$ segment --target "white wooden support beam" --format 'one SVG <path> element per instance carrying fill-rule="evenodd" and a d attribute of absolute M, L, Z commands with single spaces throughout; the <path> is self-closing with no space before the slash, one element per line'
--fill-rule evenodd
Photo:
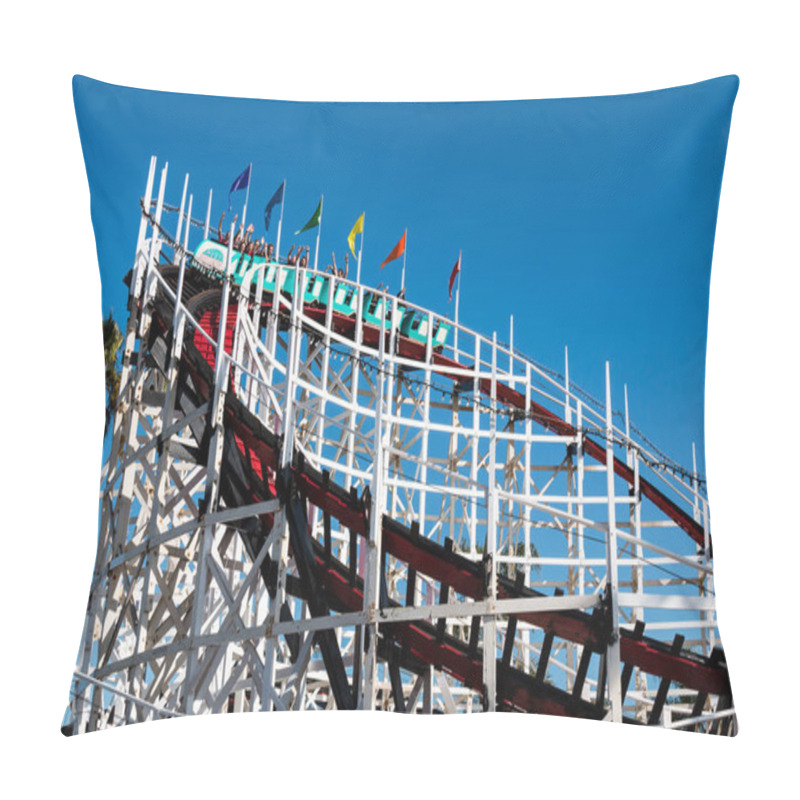
<path fill-rule="evenodd" d="M 606 464 L 608 507 L 608 530 L 606 539 L 607 581 L 610 602 L 611 626 L 610 638 L 606 653 L 606 672 L 610 705 L 610 719 L 614 722 L 622 722 L 621 662 L 619 634 L 619 593 L 617 555 L 616 512 L 614 476 L 613 425 L 611 397 L 610 366 L 606 361 Z"/>
<path fill-rule="evenodd" d="M 472 485 L 478 485 L 478 457 L 481 438 L 480 433 L 480 369 L 481 337 L 474 336 L 474 358 L 473 365 L 474 373 L 472 379 L 472 411 L 471 444 L 470 479 Z M 471 555 L 476 555 L 478 515 L 477 504 L 473 501 L 470 505 L 470 551 Z"/>
<path fill-rule="evenodd" d="M 277 565 L 277 579 L 275 595 L 270 598 L 262 689 L 262 711 L 272 711 L 280 708 L 275 702 L 276 693 L 274 682 L 278 644 L 278 635 L 273 631 L 280 620 L 280 610 L 286 598 L 286 580 L 289 556 L 289 532 L 285 512 L 281 511 L 274 519 L 274 524 L 281 533 L 273 545 L 272 559 Z M 293 423 L 295 386 L 302 333 L 299 322 L 300 305 L 305 287 L 305 271 L 296 267 L 294 271 L 286 370 L 286 390 L 284 400 L 282 433 L 283 437 L 280 458 L 280 468 L 284 469 L 291 464 L 294 445 L 294 427 Z M 280 284 L 276 283 L 274 298 L 280 298 Z M 276 280 L 282 277 L 279 267 Z M 277 329 L 277 314 L 274 321 Z"/>
<path fill-rule="evenodd" d="M 497 622 L 495 616 L 486 616 L 483 621 L 483 678 L 485 711 L 496 711 Z M 489 574 L 488 601 L 496 602 L 497 587 L 496 552 L 497 497 L 490 486 L 487 496 L 487 512 L 486 551 L 488 562 Z"/>
<path fill-rule="evenodd" d="M 497 340 L 495 331 L 493 335 L 491 362 L 491 393 L 488 490 L 486 499 L 487 513 L 485 552 L 489 561 L 489 575 L 488 598 L 491 602 L 497 599 L 497 567 L 496 563 L 498 498 L 495 487 L 496 480 L 497 380 Z M 496 711 L 496 701 L 497 623 L 494 617 L 484 618 L 483 627 L 483 667 L 484 703 L 487 711 Z"/>
<path fill-rule="evenodd" d="M 385 352 L 384 306 L 379 304 L 380 329 L 377 379 L 376 416 L 373 439 L 373 470 L 371 488 L 371 504 L 364 579 L 364 611 L 370 621 L 365 627 L 365 640 L 363 708 L 370 710 L 375 709 L 377 670 L 378 625 L 375 621 L 380 602 L 380 587 L 383 568 L 381 553 L 382 525 L 385 506 L 384 491 L 384 438 L 383 427 Z"/>

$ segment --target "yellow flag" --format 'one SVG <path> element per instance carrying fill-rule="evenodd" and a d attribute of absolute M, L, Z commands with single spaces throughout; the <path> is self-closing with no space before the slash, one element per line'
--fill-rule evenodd
<path fill-rule="evenodd" d="M 354 257 L 356 256 L 354 248 L 355 238 L 358 233 L 363 233 L 364 212 L 362 213 L 357 220 L 348 236 L 348 243 L 351 251 Z"/>

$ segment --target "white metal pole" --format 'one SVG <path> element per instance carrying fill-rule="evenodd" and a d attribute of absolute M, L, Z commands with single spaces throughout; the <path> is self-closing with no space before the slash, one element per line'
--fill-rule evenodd
<path fill-rule="evenodd" d="M 188 223 L 184 234 L 183 253 L 180 260 L 179 277 L 176 292 L 176 298 L 174 310 L 173 325 L 173 329 L 176 329 L 182 300 L 182 295 L 185 273 L 185 254 L 188 248 L 189 232 L 189 227 Z M 190 219 L 193 202 L 193 195 L 190 194 L 189 198 L 188 213 Z"/>
<path fill-rule="evenodd" d="M 455 302 L 455 319 L 454 342 L 454 359 L 458 361 L 458 336 L 459 314 L 460 280 L 461 282 L 461 250 L 459 253 L 459 269 L 457 277 L 456 295 Z"/>
<path fill-rule="evenodd" d="M 177 229 L 175 237 L 175 242 L 180 243 L 182 230 L 183 218 L 188 187 L 189 173 L 186 173 L 183 188 L 179 212 L 178 219 Z"/>
<path fill-rule="evenodd" d="M 461 273 L 462 269 L 461 264 L 461 250 L 459 253 L 459 268 L 457 278 L 456 296 L 455 315 L 455 319 L 456 325 L 458 325 L 459 319 L 459 299 L 460 293 Z"/>
<path fill-rule="evenodd" d="M 508 369 L 507 378 L 508 384 L 511 389 L 514 389 L 515 383 L 513 378 L 514 368 L 514 318 L 512 313 L 509 318 L 509 344 L 508 349 L 509 353 L 508 360 Z M 513 428 L 513 420 L 512 422 L 512 430 Z"/>
<path fill-rule="evenodd" d="M 152 237 L 151 238 L 146 271 L 143 276 L 140 272 L 134 294 L 138 298 L 143 290 L 141 314 L 138 321 L 138 327 L 139 335 L 142 336 L 149 326 L 149 313 L 147 308 L 148 296 L 152 287 L 153 275 L 162 244 L 161 235 L 161 221 L 164 203 L 164 198 L 168 168 L 168 162 L 165 162 L 161 176 Z M 143 289 L 141 283 L 144 279 Z"/>
<path fill-rule="evenodd" d="M 204 231 L 204 239 L 207 239 L 209 234 L 211 209 L 212 201 L 213 189 L 209 189 L 209 193 L 205 220 Z"/>
<path fill-rule="evenodd" d="M 283 191 L 281 203 L 281 212 L 279 220 L 276 241 L 276 261 L 280 260 L 279 259 L 280 245 L 282 229 L 283 215 L 284 211 L 285 193 L 285 186 L 286 182 L 284 179 L 283 186 Z"/>
<path fill-rule="evenodd" d="M 146 239 L 147 229 L 151 212 L 152 200 L 152 196 L 156 172 L 157 160 L 155 156 L 151 156 L 150 165 L 146 187 L 143 213 L 141 218 L 137 242 L 136 258 L 134 264 L 133 280 L 131 286 L 134 296 L 139 297 L 136 293 L 136 287 L 138 287 L 138 277 L 145 262 L 148 257 L 144 252 L 144 246 Z M 156 235 L 154 231 L 152 235 Z"/>
<path fill-rule="evenodd" d="M 248 181 L 246 189 L 246 197 L 242 215 L 241 227 L 243 232 L 243 234 L 246 229 L 246 215 L 249 198 L 249 192 L 252 176 L 252 163 L 249 164 L 248 171 Z"/>
<path fill-rule="evenodd" d="M 692 482 L 691 480 L 693 499 L 693 514 L 695 522 L 700 522 L 700 516 L 699 499 L 697 473 L 697 462 L 695 442 L 692 442 Z"/>
<path fill-rule="evenodd" d="M 365 219 L 365 214 L 362 214 L 362 226 L 360 243 L 357 261 L 357 282 L 360 286 L 361 280 L 361 269 L 363 246 L 364 239 Z"/>
<path fill-rule="evenodd" d="M 625 382 L 624 387 L 624 403 L 625 423 L 625 427 L 626 437 L 630 440 L 630 428 L 629 411 L 628 398 L 627 385 Z"/>
<path fill-rule="evenodd" d="M 701 522 L 698 489 L 696 447 L 695 442 L 692 442 L 692 478 L 691 483 L 693 498 L 693 517 L 696 522 Z M 703 654 L 707 656 L 709 652 L 708 645 L 708 630 L 707 623 L 713 617 L 707 610 L 700 613 L 701 620 L 707 624 L 701 630 L 701 645 Z M 706 577 L 702 572 L 698 572 L 698 591 L 700 596 L 705 596 L 707 587 Z M 707 552 L 701 556 L 701 560 L 707 559 Z M 700 547 L 697 545 L 698 555 L 701 555 Z"/>
<path fill-rule="evenodd" d="M 565 373 L 565 421 L 570 425 L 572 421 L 572 413 L 570 397 L 569 363 L 568 348 L 566 345 L 564 351 Z"/>
<path fill-rule="evenodd" d="M 154 183 L 157 161 L 156 156 L 151 156 L 145 193 L 143 200 L 144 207 L 142 216 L 140 222 L 139 232 L 137 242 L 137 254 L 146 237 L 146 232 L 148 224 L 148 220 L 145 215 L 149 216 L 151 212 L 152 200 L 152 191 Z"/>
<path fill-rule="evenodd" d="M 401 276 L 401 291 L 405 291 L 405 282 L 406 262 L 407 240 L 407 228 L 404 232 L 404 241 L 403 262 Z"/>
<path fill-rule="evenodd" d="M 318 256 L 321 231 L 321 225 L 323 213 L 324 195 L 321 195 L 320 206 L 320 216 L 317 227 L 318 228 L 315 247 L 314 264 L 314 271 L 318 271 Z M 328 296 L 332 299 L 332 294 Z"/>

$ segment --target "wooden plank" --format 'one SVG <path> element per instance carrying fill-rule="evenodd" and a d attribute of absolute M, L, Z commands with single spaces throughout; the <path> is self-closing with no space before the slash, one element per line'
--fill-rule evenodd
<path fill-rule="evenodd" d="M 511 661 L 516 633 L 517 621 L 517 617 L 513 615 L 509 617 L 505 635 L 504 646 L 502 657 L 502 663 L 504 667 L 510 667 Z"/>
<path fill-rule="evenodd" d="M 555 634 L 552 630 L 547 630 L 545 634 L 541 650 L 535 678 L 539 682 L 543 682 L 546 676 L 546 672 L 551 652 Z M 554 596 L 563 596 L 564 593 L 562 589 L 558 588 L 554 592 Z"/>
<path fill-rule="evenodd" d="M 449 584 L 441 583 L 439 604 L 446 604 L 449 600 Z M 437 641 L 442 642 L 444 637 L 446 622 L 446 618 L 442 617 L 437 622 Z M 454 541 L 448 536 L 444 543 L 446 557 L 453 552 Z"/>
<path fill-rule="evenodd" d="M 671 681 L 667 678 L 662 678 L 656 696 L 648 721 L 648 725 L 655 725 L 659 724 Z M 681 634 L 676 634 L 671 649 L 671 653 L 675 655 L 680 654 L 684 642 L 684 638 Z"/>
<path fill-rule="evenodd" d="M 476 654 L 478 645 L 481 623 L 481 618 L 478 616 L 473 616 L 471 622 L 470 635 L 468 647 L 468 653 L 470 658 L 474 658 Z"/>
<path fill-rule="evenodd" d="M 573 696 L 577 698 L 581 696 L 593 652 L 590 647 L 584 646 L 573 686 Z M 593 627 L 599 624 L 601 612 L 596 608 L 591 615 L 591 624 Z"/>
<path fill-rule="evenodd" d="M 393 697 L 395 704 L 395 712 L 400 713 L 406 713 L 406 707 L 402 681 L 399 664 L 400 656 L 400 648 L 395 641 L 390 644 L 389 663 L 389 671 Z"/>
<path fill-rule="evenodd" d="M 409 567 L 407 572 L 406 601 L 406 607 L 414 607 L 414 601 L 416 578 L 416 571 L 413 567 Z"/>
<path fill-rule="evenodd" d="M 331 520 L 330 515 L 327 511 L 323 511 L 324 531 L 325 563 L 330 566 L 332 555 L 331 526 Z"/>
<path fill-rule="evenodd" d="M 591 659 L 593 653 L 589 647 L 584 647 L 579 664 L 573 687 L 573 696 L 577 698 L 581 697 L 583 688 Z"/>
<path fill-rule="evenodd" d="M 633 671 L 634 665 L 630 662 L 626 662 L 623 668 L 621 679 L 621 695 L 623 703 L 629 686 Z M 645 624 L 642 620 L 637 620 L 631 635 L 637 640 L 641 640 L 644 634 Z"/>

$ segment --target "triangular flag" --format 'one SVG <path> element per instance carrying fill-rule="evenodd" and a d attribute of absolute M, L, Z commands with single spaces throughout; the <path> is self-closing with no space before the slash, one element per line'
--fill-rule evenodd
<path fill-rule="evenodd" d="M 404 253 L 406 245 L 406 237 L 407 229 L 401 238 L 390 253 L 382 263 L 381 262 L 380 269 L 381 269 L 389 262 L 398 258 Z"/>
<path fill-rule="evenodd" d="M 322 200 L 320 200 L 319 204 L 309 220 L 301 229 L 295 232 L 296 236 L 306 231 L 319 225 L 321 216 Z"/>
<path fill-rule="evenodd" d="M 277 205 L 283 201 L 285 186 L 285 180 L 276 191 L 265 207 L 265 230 L 268 231 L 272 212 Z"/>
<path fill-rule="evenodd" d="M 247 188 L 249 184 L 250 177 L 251 165 L 249 165 L 234 181 L 229 191 L 229 210 L 231 210 L 231 194 L 235 191 Z"/>
<path fill-rule="evenodd" d="M 363 232 L 364 213 L 362 213 L 357 220 L 348 236 L 348 243 L 353 256 L 355 256 L 354 244 L 356 235 Z"/>
<path fill-rule="evenodd" d="M 461 269 L 461 253 L 460 251 L 458 259 L 451 273 L 449 281 L 449 300 L 452 300 L 453 287 L 455 282 L 456 277 Z"/>

